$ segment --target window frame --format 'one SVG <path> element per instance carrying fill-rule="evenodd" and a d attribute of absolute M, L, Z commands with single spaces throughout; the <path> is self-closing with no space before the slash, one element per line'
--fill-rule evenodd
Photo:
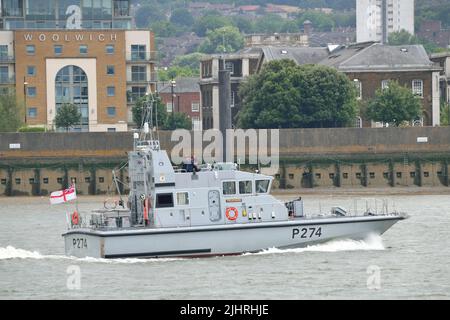
<path fill-rule="evenodd" d="M 235 196 L 237 193 L 236 181 L 234 180 L 230 180 L 226 181 L 222 181 L 222 195 L 227 196 Z M 234 193 L 225 193 L 224 184 L 226 183 L 233 183 L 234 187 Z"/>
<path fill-rule="evenodd" d="M 254 185 L 253 187 L 254 181 L 252 180 L 239 180 L 238 183 L 238 191 L 240 195 L 249 195 L 254 194 Z M 251 188 L 251 192 L 241 192 L 241 183 L 248 183 L 246 182 L 250 182 Z"/>
<path fill-rule="evenodd" d="M 418 97 L 423 98 L 424 96 L 424 84 L 423 80 L 419 79 L 416 79 L 412 80 L 412 91 L 413 95 Z M 420 84 L 420 88 L 418 88 L 417 89 L 416 84 Z"/>
<path fill-rule="evenodd" d="M 188 206 L 190 203 L 190 199 L 189 192 L 187 191 L 177 191 L 176 194 L 176 205 L 179 206 Z M 187 199 L 186 203 L 180 203 L 180 200 L 178 196 L 181 194 L 185 194 L 187 195 L 185 199 L 186 201 Z"/>
<path fill-rule="evenodd" d="M 168 193 L 164 193 L 163 192 L 159 193 L 156 193 L 155 198 L 155 208 L 173 208 L 174 206 L 174 201 L 173 192 Z M 165 196 L 163 195 L 168 196 L 170 195 L 172 200 L 171 203 L 163 204 L 161 205 L 159 198 L 161 196 Z"/>

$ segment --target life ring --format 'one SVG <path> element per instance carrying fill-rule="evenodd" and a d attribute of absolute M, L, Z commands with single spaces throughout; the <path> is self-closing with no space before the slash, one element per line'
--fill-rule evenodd
<path fill-rule="evenodd" d="M 234 207 L 228 207 L 226 210 L 226 217 L 231 221 L 235 221 L 237 219 L 238 215 L 238 210 Z M 232 216 L 231 214 L 230 216 L 230 212 L 233 212 Z"/>
<path fill-rule="evenodd" d="M 74 211 L 71 217 L 72 223 L 74 225 L 78 225 L 79 221 L 79 216 L 77 211 Z"/>

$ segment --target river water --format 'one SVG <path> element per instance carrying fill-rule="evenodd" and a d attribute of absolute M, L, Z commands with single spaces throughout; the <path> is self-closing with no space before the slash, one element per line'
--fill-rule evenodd
<path fill-rule="evenodd" d="M 73 211 L 73 204 L 49 206 L 48 198 L 0 198 L 0 299 L 7 299 L 450 299 L 450 195 L 391 195 L 382 197 L 396 204 L 396 210 L 405 211 L 410 215 L 410 219 L 398 223 L 381 237 L 375 236 L 363 241 L 342 240 L 301 249 L 284 250 L 270 249 L 259 253 L 236 256 L 195 259 L 138 259 L 108 260 L 87 258 L 77 259 L 64 256 L 64 244 L 61 234 L 66 228 L 65 212 Z M 306 211 L 325 211 L 334 204 L 353 209 L 355 203 L 352 196 L 305 195 L 304 199 Z M 100 207 L 104 198 L 94 197 L 79 198 L 79 210 L 86 212 Z"/>

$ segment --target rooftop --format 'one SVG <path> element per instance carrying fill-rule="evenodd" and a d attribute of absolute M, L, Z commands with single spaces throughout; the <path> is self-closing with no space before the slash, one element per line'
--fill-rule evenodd
<path fill-rule="evenodd" d="M 181 78 L 176 78 L 175 81 L 174 93 L 187 93 L 200 92 L 200 88 L 198 82 L 199 81 L 198 77 L 185 77 Z M 157 86 L 157 89 L 159 93 L 171 93 L 171 85 L 170 81 L 166 81 L 168 82 L 159 82 Z"/>

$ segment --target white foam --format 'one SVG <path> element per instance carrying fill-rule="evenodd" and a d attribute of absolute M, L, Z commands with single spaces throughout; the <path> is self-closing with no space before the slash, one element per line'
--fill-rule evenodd
<path fill-rule="evenodd" d="M 94 258 L 90 257 L 82 258 L 73 257 L 62 255 L 43 255 L 37 251 L 30 251 L 22 249 L 18 249 L 12 246 L 7 246 L 6 248 L 0 247 L 0 260 L 21 259 L 55 259 L 74 260 L 80 262 L 95 263 L 124 264 L 142 263 L 153 262 L 162 262 L 166 261 L 181 260 L 177 258 L 164 258 L 142 259 L 132 258 L 116 259 L 112 259 Z"/>
<path fill-rule="evenodd" d="M 370 251 L 385 250 L 381 236 L 377 235 L 370 235 L 364 240 L 360 240 L 360 241 L 348 239 L 340 240 L 334 240 L 321 244 L 308 246 L 303 248 L 287 249 L 282 249 L 272 248 L 264 250 L 260 252 L 247 254 L 245 255 L 261 255 L 268 254 L 291 253 L 318 252 L 329 252 L 362 251 Z"/>

